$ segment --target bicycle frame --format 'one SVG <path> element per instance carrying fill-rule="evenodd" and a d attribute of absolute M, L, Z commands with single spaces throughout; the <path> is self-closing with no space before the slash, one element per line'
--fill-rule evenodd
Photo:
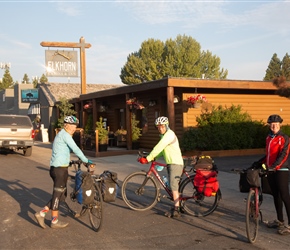
<path fill-rule="evenodd" d="M 171 190 L 165 184 L 155 167 L 158 166 L 162 166 L 166 168 L 168 168 L 168 165 L 166 164 L 155 161 L 152 161 L 148 171 L 145 173 L 147 173 L 147 177 L 151 176 L 151 174 L 153 174 L 159 182 L 166 192 L 167 192 L 171 199 L 173 199 L 173 194 Z M 190 177 L 189 173 L 185 170 L 185 168 L 184 166 L 182 175 L 185 175 L 187 178 L 191 178 Z M 188 199 L 185 197 L 183 197 L 180 195 L 179 199 L 180 201 Z M 146 184 L 147 180 L 148 179 L 145 179 L 142 185 L 142 186 Z"/>

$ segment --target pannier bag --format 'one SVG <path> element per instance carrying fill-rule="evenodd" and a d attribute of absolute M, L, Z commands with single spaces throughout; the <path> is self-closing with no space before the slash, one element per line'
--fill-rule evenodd
<path fill-rule="evenodd" d="M 241 172 L 240 175 L 239 185 L 239 189 L 241 193 L 248 193 L 250 189 L 250 186 L 247 180 L 247 172 Z"/>
<path fill-rule="evenodd" d="M 103 201 L 108 202 L 113 202 L 116 200 L 117 194 L 117 189 L 119 185 L 118 182 L 117 173 L 106 170 L 98 177 L 101 179 L 102 179 L 101 184 L 101 188 L 103 199 Z"/>
<path fill-rule="evenodd" d="M 92 178 L 89 172 L 79 170 L 76 172 L 75 181 L 75 195 L 77 200 L 79 204 L 89 205 L 89 204 L 93 203 L 94 197 L 94 183 Z"/>
<path fill-rule="evenodd" d="M 261 179 L 262 193 L 267 194 L 268 194 L 272 195 L 272 191 L 270 186 L 268 180 L 267 176 L 263 176 Z M 268 173 L 271 174 L 273 173 Z"/>
<path fill-rule="evenodd" d="M 198 169 L 210 170 L 213 169 L 214 165 L 214 163 L 213 159 L 209 156 L 199 156 L 197 160 L 196 164 L 194 168 L 197 170 Z"/>
<path fill-rule="evenodd" d="M 219 188 L 219 183 L 217 179 L 217 171 L 198 169 L 196 170 L 196 174 L 194 178 L 194 186 L 197 188 L 198 192 L 202 193 L 206 196 L 210 196 L 215 195 Z"/>

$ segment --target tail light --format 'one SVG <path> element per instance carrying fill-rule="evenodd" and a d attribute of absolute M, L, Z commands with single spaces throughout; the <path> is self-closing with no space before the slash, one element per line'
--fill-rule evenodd
<path fill-rule="evenodd" d="M 34 139 L 35 137 L 35 130 L 32 129 L 31 134 L 31 138 Z"/>

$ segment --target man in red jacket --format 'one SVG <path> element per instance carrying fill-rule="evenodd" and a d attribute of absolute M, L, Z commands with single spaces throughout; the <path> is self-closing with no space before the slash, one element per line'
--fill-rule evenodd
<path fill-rule="evenodd" d="M 290 206 L 289 183 L 289 167 L 288 163 L 289 151 L 289 137 L 281 131 L 281 124 L 283 120 L 279 115 L 275 114 L 269 116 L 267 122 L 270 128 L 270 132 L 266 139 L 266 156 L 260 160 L 261 162 L 266 164 L 270 170 L 274 170 L 269 172 L 268 176 L 267 176 L 274 200 L 275 210 L 276 208 L 277 219 L 268 223 L 267 226 L 270 228 L 278 228 L 278 233 L 282 235 L 286 235 L 290 234 Z M 283 202 L 285 206 L 288 219 L 288 224 L 284 226 L 283 211 Z"/>

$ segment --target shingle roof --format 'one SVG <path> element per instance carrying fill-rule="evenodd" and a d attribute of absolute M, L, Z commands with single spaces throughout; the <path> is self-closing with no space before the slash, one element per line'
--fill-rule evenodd
<path fill-rule="evenodd" d="M 48 101 L 52 106 L 57 102 L 63 97 L 67 99 L 77 98 L 80 96 L 81 92 L 81 84 L 71 83 L 42 83 L 37 86 L 42 90 Z M 86 87 L 86 93 L 90 93 L 99 91 L 109 89 L 125 86 L 126 85 L 120 84 L 87 84 Z"/>

